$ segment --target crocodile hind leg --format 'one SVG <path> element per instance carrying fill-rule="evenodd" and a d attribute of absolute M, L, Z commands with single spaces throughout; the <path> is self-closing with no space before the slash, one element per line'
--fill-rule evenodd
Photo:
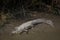
<path fill-rule="evenodd" d="M 25 31 L 20 32 L 20 35 L 25 32 L 27 33 L 25 34 L 28 34 L 28 30 L 23 30 Z"/>

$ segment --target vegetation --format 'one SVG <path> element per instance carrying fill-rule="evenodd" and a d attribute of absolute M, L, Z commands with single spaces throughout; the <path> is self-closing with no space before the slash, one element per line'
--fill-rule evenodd
<path fill-rule="evenodd" d="M 55 15 L 60 15 L 60 11 L 59 13 L 60 9 L 60 6 L 58 1 L 60 0 L 54 0 L 56 1 L 52 0 L 0 0 L 0 19 L 1 23 L 0 21 L 0 26 L 3 25 L 8 21 L 12 19 L 20 19 L 18 18 L 22 19 L 26 18 L 30 18 L 32 14 L 31 11 L 34 12 L 32 11 L 43 12 L 49 12 L 50 14 L 50 12 Z"/>

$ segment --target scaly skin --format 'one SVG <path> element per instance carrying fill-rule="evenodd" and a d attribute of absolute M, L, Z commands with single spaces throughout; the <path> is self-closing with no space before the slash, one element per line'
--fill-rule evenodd
<path fill-rule="evenodd" d="M 19 33 L 28 32 L 29 29 L 33 28 L 33 27 L 35 24 L 44 23 L 51 25 L 53 27 L 54 27 L 53 22 L 51 20 L 41 19 L 36 19 L 34 20 L 33 20 L 26 22 L 15 28 L 15 31 L 12 31 L 13 35 L 15 33 Z"/>

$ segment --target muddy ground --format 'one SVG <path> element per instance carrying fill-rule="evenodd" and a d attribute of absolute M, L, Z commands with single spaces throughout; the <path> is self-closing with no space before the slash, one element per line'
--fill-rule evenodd
<path fill-rule="evenodd" d="M 22 35 L 18 34 L 11 35 L 11 31 L 14 30 L 14 27 L 18 26 L 26 21 L 24 20 L 13 20 L 8 24 L 4 25 L 6 26 L 1 29 L 0 30 L 0 40 L 60 40 L 60 16 L 58 16 L 50 14 L 46 13 L 48 14 L 41 13 L 37 14 L 39 13 L 35 14 L 35 16 L 31 18 L 44 18 L 52 20 L 54 24 L 54 27 L 49 26 L 51 25 L 45 24 L 41 24 L 35 25 L 37 26 L 33 29 L 29 30 L 29 33 L 28 34 L 24 33 Z"/>

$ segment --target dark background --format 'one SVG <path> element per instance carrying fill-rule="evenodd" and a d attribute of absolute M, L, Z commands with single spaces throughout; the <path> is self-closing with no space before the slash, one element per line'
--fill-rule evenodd
<path fill-rule="evenodd" d="M 35 16 L 35 14 L 37 15 L 37 14 L 40 14 L 42 12 L 45 13 L 43 15 L 45 15 L 47 12 L 50 16 L 52 13 L 53 15 L 60 16 L 60 1 L 59 0 L 0 0 L 0 21 L 2 21 L 0 22 L 1 24 L 0 25 L 2 25 L 10 22 L 9 21 L 11 21 L 13 19 L 13 20 L 18 20 L 18 19 L 25 20 L 25 19 L 33 18 L 33 16 Z M 39 13 L 33 13 L 33 12 L 39 12 Z M 37 16 L 36 17 L 37 17 Z M 1 22 L 2 22 L 2 23 Z"/>

